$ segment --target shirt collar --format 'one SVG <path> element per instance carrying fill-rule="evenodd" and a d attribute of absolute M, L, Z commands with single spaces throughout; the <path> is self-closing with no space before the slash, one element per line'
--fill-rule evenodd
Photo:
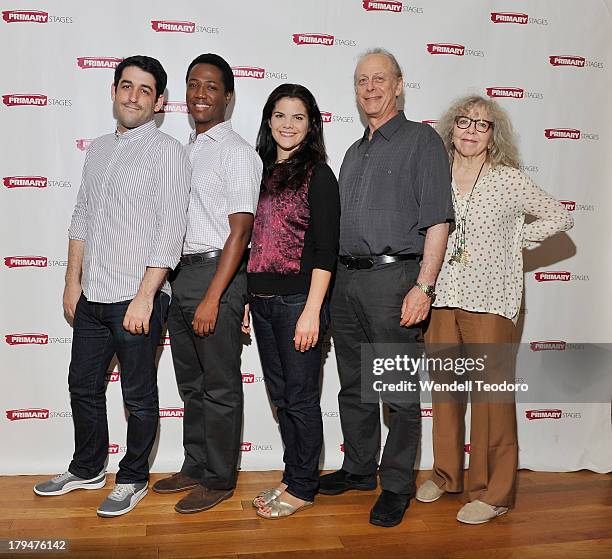
<path fill-rule="evenodd" d="M 403 111 L 399 111 L 397 115 L 392 118 L 380 127 L 375 130 L 373 137 L 378 133 L 386 140 L 389 141 L 396 131 L 400 128 L 403 123 L 407 121 Z M 368 139 L 370 130 L 369 125 L 365 130 L 361 142 L 362 142 Z"/>
<path fill-rule="evenodd" d="M 215 141 L 220 142 L 224 140 L 224 139 L 232 129 L 231 121 L 227 120 L 220 123 L 214 126 L 210 129 L 203 133 L 198 135 L 195 130 L 190 134 L 189 143 L 191 144 L 196 142 L 198 138 L 203 139 L 207 137 Z"/>
<path fill-rule="evenodd" d="M 117 140 L 122 141 L 130 141 L 140 139 L 144 137 L 152 132 L 157 129 L 155 121 L 152 120 L 138 127 L 129 130 L 121 134 L 117 129 L 115 132 L 115 136 Z"/>

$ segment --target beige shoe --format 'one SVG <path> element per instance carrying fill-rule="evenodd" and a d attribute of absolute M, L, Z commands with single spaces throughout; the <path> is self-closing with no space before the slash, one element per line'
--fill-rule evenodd
<path fill-rule="evenodd" d="M 479 500 L 475 500 L 463 506 L 459 511 L 456 518 L 460 522 L 473 525 L 485 523 L 495 518 L 508 512 L 508 507 L 498 507 L 490 505 Z"/>
<path fill-rule="evenodd" d="M 421 502 L 426 503 L 430 503 L 435 501 L 439 499 L 445 492 L 445 491 L 441 489 L 431 480 L 427 480 L 419 487 L 416 493 L 416 499 Z"/>

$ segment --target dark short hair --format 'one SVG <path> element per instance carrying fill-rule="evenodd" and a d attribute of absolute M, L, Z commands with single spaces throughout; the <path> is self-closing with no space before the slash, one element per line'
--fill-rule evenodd
<path fill-rule="evenodd" d="M 205 53 L 207 54 L 202 54 L 195 58 L 189 65 L 186 75 L 186 83 L 189 78 L 189 75 L 193 67 L 198 64 L 209 64 L 215 66 L 221 71 L 223 84 L 224 86 L 225 92 L 229 93 L 234 92 L 234 75 L 232 70 L 227 61 L 217 54 L 211 53 Z"/>
<path fill-rule="evenodd" d="M 156 99 L 163 95 L 167 84 L 167 75 L 162 65 L 157 59 L 143 55 L 134 55 L 126 58 L 116 67 L 114 77 L 114 85 L 117 87 L 121 79 L 123 71 L 126 67 L 134 66 L 148 73 L 152 74 L 155 80 L 156 88 Z"/>
<path fill-rule="evenodd" d="M 261 122 L 256 143 L 256 149 L 263 162 L 264 171 L 263 182 L 264 186 L 275 168 L 277 153 L 276 143 L 273 137 L 269 123 L 278 100 L 285 98 L 299 99 L 304 105 L 307 112 L 309 127 L 308 131 L 301 145 L 291 157 L 283 165 L 283 185 L 292 188 L 300 188 L 309 170 L 316 164 L 320 162 L 325 162 L 327 157 L 323 135 L 322 117 L 316 101 L 312 93 L 305 87 L 299 84 L 286 83 L 280 85 L 271 92 L 263 108 Z"/>

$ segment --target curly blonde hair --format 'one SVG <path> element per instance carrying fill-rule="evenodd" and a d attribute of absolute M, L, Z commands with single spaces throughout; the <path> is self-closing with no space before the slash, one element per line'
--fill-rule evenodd
<path fill-rule="evenodd" d="M 490 120 L 494 122 L 492 144 L 487 156 L 488 163 L 493 167 L 500 165 L 508 166 L 514 168 L 519 168 L 520 162 L 517 139 L 508 114 L 496 101 L 475 95 L 471 95 L 456 99 L 440 120 L 435 128 L 442 138 L 451 160 L 455 150 L 452 139 L 456 116 L 467 116 L 472 108 L 477 107 L 486 111 Z"/>

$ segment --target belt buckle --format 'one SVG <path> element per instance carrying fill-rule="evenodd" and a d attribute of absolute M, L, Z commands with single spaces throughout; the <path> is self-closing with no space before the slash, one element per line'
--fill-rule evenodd
<path fill-rule="evenodd" d="M 363 263 L 363 265 L 360 265 L 360 269 L 369 269 L 373 267 L 374 265 L 374 261 L 372 258 L 368 258 L 366 259 L 362 259 Z"/>
<path fill-rule="evenodd" d="M 350 256 L 346 258 L 345 266 L 346 264 L 347 269 L 352 270 L 359 269 L 359 263 L 357 258 L 353 256 Z"/>

